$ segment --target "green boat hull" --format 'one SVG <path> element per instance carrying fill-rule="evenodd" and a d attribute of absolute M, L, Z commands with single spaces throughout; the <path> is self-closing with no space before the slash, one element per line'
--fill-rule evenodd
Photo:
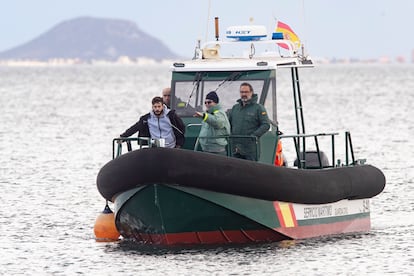
<path fill-rule="evenodd" d="M 354 212 L 348 211 L 347 207 L 341 207 L 342 213 L 338 215 L 335 203 L 324 205 L 304 205 L 264 200 L 186 187 L 156 184 L 152 184 L 135 188 L 119 194 L 115 199 L 116 226 L 123 237 L 144 243 L 166 245 L 189 244 L 235 244 L 278 241 L 352 232 L 366 231 L 370 229 L 369 206 L 363 210 L 357 206 L 360 211 Z M 367 200 L 355 200 L 359 204 L 366 204 Z M 352 201 L 346 200 L 342 205 Z M 314 210 L 305 208 L 322 208 Z"/>

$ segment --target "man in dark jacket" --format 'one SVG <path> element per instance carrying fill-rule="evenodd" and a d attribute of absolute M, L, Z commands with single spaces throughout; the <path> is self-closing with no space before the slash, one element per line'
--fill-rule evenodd
<path fill-rule="evenodd" d="M 184 144 L 184 138 L 185 126 L 182 120 L 175 112 L 175 110 L 168 109 L 163 103 L 163 99 L 160 97 L 155 97 L 152 101 L 152 111 L 140 117 L 139 121 L 132 126 L 119 136 L 122 137 L 129 137 L 138 131 L 138 137 L 146 137 L 154 139 L 164 139 L 165 143 L 165 147 L 174 148 L 174 147 L 179 148 Z"/>
<path fill-rule="evenodd" d="M 242 83 L 240 86 L 240 98 L 230 111 L 229 115 L 229 119 L 231 126 L 231 135 L 243 135 L 251 137 L 239 138 L 233 138 L 232 143 L 233 156 L 239 158 L 256 161 L 259 159 L 260 147 L 258 146 L 259 138 L 270 129 L 270 125 L 267 113 L 263 105 L 257 103 L 258 95 L 254 94 L 253 87 L 248 83 Z"/>

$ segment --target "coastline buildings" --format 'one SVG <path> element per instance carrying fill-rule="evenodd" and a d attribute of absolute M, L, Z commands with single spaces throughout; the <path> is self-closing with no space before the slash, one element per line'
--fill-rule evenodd
<path fill-rule="evenodd" d="M 83 60 L 79 58 L 54 58 L 46 60 L 26 59 L 8 59 L 0 60 L 0 66 L 44 66 L 48 65 L 53 66 L 82 65 L 88 64 L 89 65 L 140 65 L 144 66 L 155 65 L 170 65 L 177 60 L 169 59 L 157 60 L 145 57 L 133 58 L 126 56 L 121 56 L 115 60 L 96 59 L 90 60 Z M 411 58 L 408 62 L 404 56 L 399 56 L 392 58 L 385 56 L 373 59 L 345 58 L 312 57 L 316 64 L 405 64 L 409 63 L 414 64 L 414 48 L 411 53 Z"/>

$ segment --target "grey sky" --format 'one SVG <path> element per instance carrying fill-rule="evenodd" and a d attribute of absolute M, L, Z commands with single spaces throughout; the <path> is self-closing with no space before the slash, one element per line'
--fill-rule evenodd
<path fill-rule="evenodd" d="M 213 18 L 217 15 L 220 19 L 220 28 L 222 36 L 229 25 L 249 25 L 249 18 L 254 18 L 254 24 L 265 25 L 270 33 L 274 28 L 276 18 L 288 24 L 299 36 L 312 56 L 324 57 L 376 58 L 386 56 L 393 58 L 400 56 L 411 58 L 411 53 L 414 48 L 414 37 L 411 31 L 414 25 L 414 0 L 350 0 L 344 1 L 332 0 L 209 0 L 142 1 L 134 0 L 38 0 L 34 1 L 20 0 L 7 1 L 2 0 L 0 15 L 0 52 L 26 42 L 43 33 L 62 21 L 81 16 L 90 16 L 133 20 L 140 29 L 160 39 L 173 51 L 182 56 L 191 57 L 197 38 L 205 40 L 207 29 L 209 32 L 208 39 L 212 41 L 214 34 Z"/>

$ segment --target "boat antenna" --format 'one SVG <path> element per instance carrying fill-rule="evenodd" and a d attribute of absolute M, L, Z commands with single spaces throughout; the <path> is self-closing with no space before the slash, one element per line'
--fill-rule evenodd
<path fill-rule="evenodd" d="M 209 23 L 210 14 L 211 6 L 211 0 L 208 0 L 207 18 L 206 23 L 206 28 L 205 41 L 208 41 L 208 37 Z"/>
<path fill-rule="evenodd" d="M 306 29 L 307 23 L 306 25 L 305 8 L 305 2 L 306 1 L 302 0 L 301 10 L 303 22 L 303 36 L 304 38 L 302 43 L 301 44 L 301 51 L 302 57 L 306 59 L 305 51 L 305 47 L 304 44 L 307 44 L 307 33 Z"/>
<path fill-rule="evenodd" d="M 217 17 L 215 17 L 215 35 L 216 41 L 219 41 L 219 18 Z"/>

